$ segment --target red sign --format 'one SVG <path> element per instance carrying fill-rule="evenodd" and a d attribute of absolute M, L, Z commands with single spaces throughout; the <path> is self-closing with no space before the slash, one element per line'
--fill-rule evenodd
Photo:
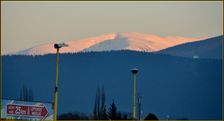
<path fill-rule="evenodd" d="M 36 117 L 46 117 L 48 114 L 48 112 L 45 106 L 41 106 L 27 105 L 10 104 L 9 104 L 7 106 L 7 113 L 8 115 L 21 116 Z"/>

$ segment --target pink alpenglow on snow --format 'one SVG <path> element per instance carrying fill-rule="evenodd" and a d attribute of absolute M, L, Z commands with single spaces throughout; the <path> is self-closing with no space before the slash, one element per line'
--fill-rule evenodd
<path fill-rule="evenodd" d="M 62 48 L 60 49 L 60 53 L 73 53 L 91 51 L 102 51 L 121 50 L 130 50 L 137 51 L 154 52 L 170 47 L 185 43 L 202 40 L 206 39 L 204 38 L 189 38 L 177 36 L 161 37 L 156 35 L 139 33 L 133 32 L 123 32 L 121 33 L 115 33 L 103 35 L 95 37 L 87 38 L 88 39 L 74 40 L 65 42 L 68 46 L 69 47 Z M 46 44 L 40 45 L 17 53 L 17 54 L 28 55 L 37 55 L 52 54 L 57 52 L 54 48 L 54 43 L 48 43 Z"/>

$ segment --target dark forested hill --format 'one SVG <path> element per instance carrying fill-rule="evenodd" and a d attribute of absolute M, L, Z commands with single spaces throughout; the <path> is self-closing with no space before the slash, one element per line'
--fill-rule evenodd
<path fill-rule="evenodd" d="M 218 37 L 209 38 L 205 40 L 201 41 L 191 42 L 179 45 L 174 46 L 169 48 L 164 49 L 159 51 L 158 53 L 168 54 L 171 55 L 184 57 L 197 58 L 208 58 L 221 59 L 222 57 L 222 46 L 223 36 L 216 36 Z"/>
<path fill-rule="evenodd" d="M 110 52 L 93 52 L 70 54 L 64 54 L 60 55 L 59 75 L 59 105 L 58 109 L 60 114 L 72 111 L 91 113 L 93 110 L 95 96 L 98 84 L 105 87 L 107 109 L 113 98 L 114 99 L 119 110 L 125 112 L 132 112 L 133 80 L 130 69 L 134 67 L 138 68 L 139 72 L 137 75 L 137 94 L 142 96 L 142 107 L 143 115 L 146 116 L 149 112 L 153 112 L 155 114 L 161 119 L 165 119 L 168 114 L 172 118 L 205 119 L 221 119 L 221 65 L 221 59 L 195 59 L 178 57 L 165 55 L 140 52 L 124 51 L 114 51 Z M 53 98 L 55 74 L 56 57 L 55 55 L 33 56 L 15 56 L 2 56 L 2 78 L 3 98 L 12 99 L 19 99 L 21 89 L 24 85 L 32 89 L 34 94 L 34 100 L 37 101 L 53 102 Z"/>

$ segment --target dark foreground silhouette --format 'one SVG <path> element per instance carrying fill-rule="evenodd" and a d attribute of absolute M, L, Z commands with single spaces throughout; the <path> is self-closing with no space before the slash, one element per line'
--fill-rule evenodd
<path fill-rule="evenodd" d="M 155 114 L 149 113 L 145 119 L 146 120 L 159 120 Z"/>

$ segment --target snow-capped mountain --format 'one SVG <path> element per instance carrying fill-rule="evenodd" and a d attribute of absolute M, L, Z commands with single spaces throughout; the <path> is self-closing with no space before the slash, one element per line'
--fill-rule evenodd
<path fill-rule="evenodd" d="M 202 38 L 187 38 L 178 36 L 162 37 L 155 35 L 147 34 L 132 32 L 124 32 L 120 33 L 115 33 L 98 36 L 85 39 L 68 41 L 64 43 L 69 44 L 69 46 L 60 50 L 61 53 L 74 53 L 78 52 L 95 51 L 101 51 L 120 50 L 129 50 L 140 51 L 153 52 L 161 50 L 170 47 L 184 43 L 202 40 Z M 55 43 L 46 43 L 48 44 L 39 45 L 29 49 L 27 49 L 23 51 L 18 52 L 17 54 L 28 55 L 42 55 L 51 53 L 55 53 L 54 44 Z"/>

